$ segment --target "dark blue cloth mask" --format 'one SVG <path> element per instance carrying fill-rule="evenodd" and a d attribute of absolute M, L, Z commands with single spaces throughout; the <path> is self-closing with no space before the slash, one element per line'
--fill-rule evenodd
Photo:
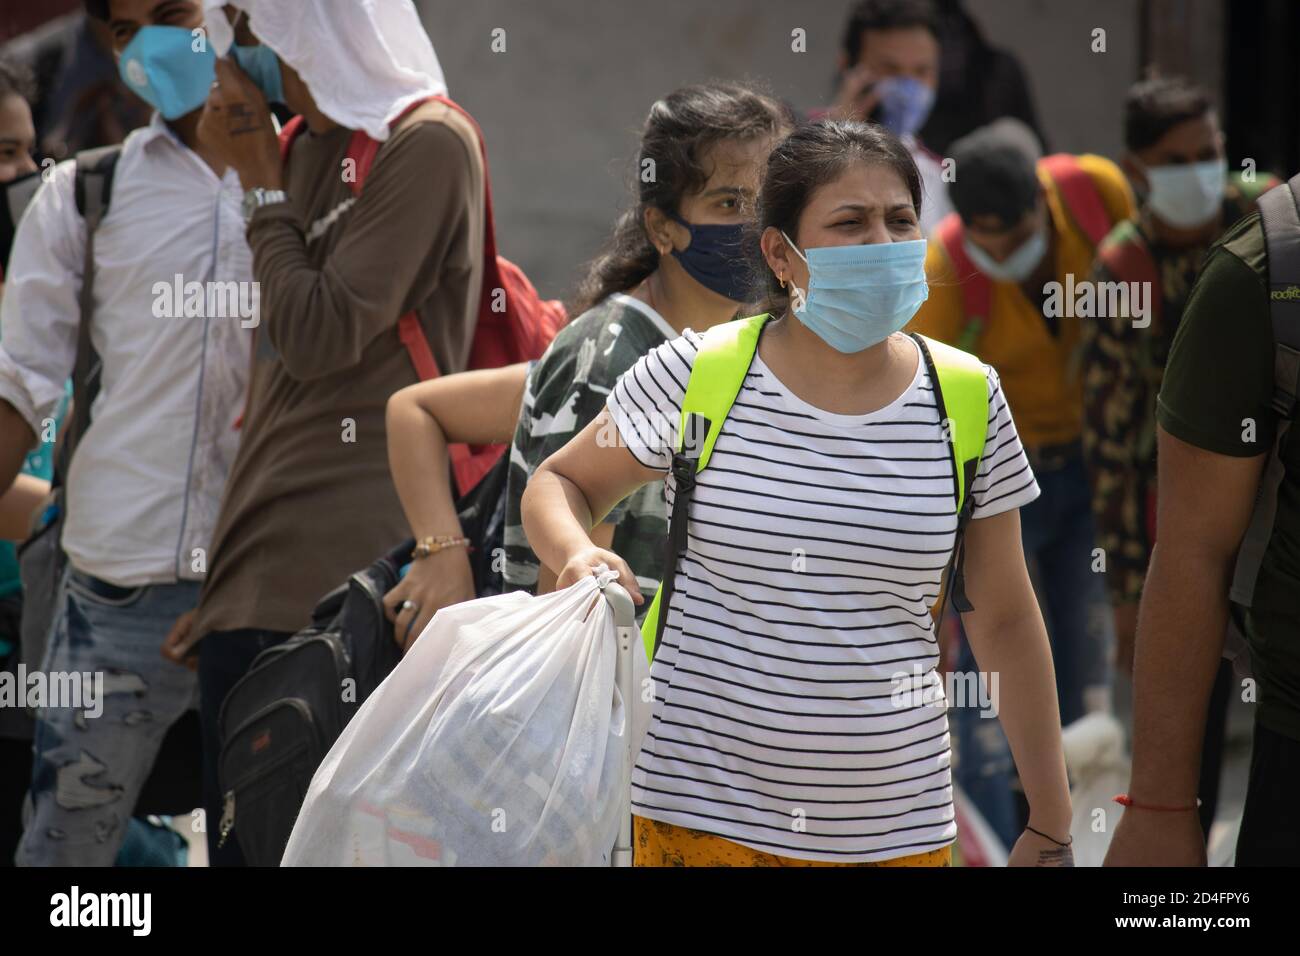
<path fill-rule="evenodd" d="M 744 224 L 693 224 L 670 212 L 669 217 L 689 230 L 691 243 L 683 250 L 674 249 L 672 253 L 689 275 L 703 286 L 737 303 L 744 303 L 749 297 L 752 284 L 751 267 L 744 253 L 743 242 Z"/>

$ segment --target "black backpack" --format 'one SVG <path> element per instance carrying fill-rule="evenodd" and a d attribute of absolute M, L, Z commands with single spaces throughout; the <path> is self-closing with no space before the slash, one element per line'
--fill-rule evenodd
<path fill-rule="evenodd" d="M 1249 653 L 1252 629 L 1249 615 L 1263 558 L 1272 541 L 1279 494 L 1286 471 L 1284 454 L 1300 404 L 1300 221 L 1300 174 L 1264 193 L 1258 201 L 1267 252 L 1270 316 L 1274 339 L 1274 396 L 1271 404 L 1279 419 L 1274 442 L 1269 452 L 1250 521 L 1239 548 L 1230 589 L 1230 614 L 1224 655 L 1234 661 L 1239 675 L 1251 674 Z"/>
<path fill-rule="evenodd" d="M 224 807 L 219 825 L 219 847 L 234 832 L 247 864 L 278 867 L 312 778 L 325 756 L 361 705 L 400 661 L 401 652 L 381 600 L 398 582 L 402 566 L 408 563 L 415 542 L 409 539 L 323 597 L 313 611 L 311 624 L 288 640 L 262 652 L 224 700 L 218 721 L 222 743 L 218 767 Z M 474 544 L 469 555 L 479 597 L 501 593 L 501 574 L 492 567 L 499 565 L 503 535 L 508 457 L 504 454 L 494 467 L 457 505 L 463 532 Z"/>

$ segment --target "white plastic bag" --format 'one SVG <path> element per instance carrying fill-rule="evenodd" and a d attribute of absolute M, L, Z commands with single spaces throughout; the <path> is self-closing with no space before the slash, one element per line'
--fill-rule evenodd
<path fill-rule="evenodd" d="M 607 865 L 629 787 L 625 734 L 633 732 L 637 748 L 648 721 L 648 703 L 629 721 L 614 678 L 617 650 L 612 612 L 594 577 L 539 598 L 518 592 L 462 603 L 438 612 L 398 666 L 362 706 L 316 771 L 281 865 Z M 638 638 L 633 655 L 634 687 L 648 686 L 648 666 Z"/>
<path fill-rule="evenodd" d="M 1063 729 L 1062 740 L 1066 764 L 1072 784 L 1071 797 L 1073 816 L 1071 825 L 1072 849 L 1075 867 L 1101 867 L 1114 829 L 1120 815 L 1119 809 L 1113 802 L 1113 796 L 1127 789 L 1130 773 L 1130 762 L 1125 746 L 1123 725 L 1109 713 L 1095 711 L 1080 718 Z"/>

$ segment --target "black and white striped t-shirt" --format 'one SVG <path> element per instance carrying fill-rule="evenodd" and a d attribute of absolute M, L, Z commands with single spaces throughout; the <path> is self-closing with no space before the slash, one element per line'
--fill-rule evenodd
<path fill-rule="evenodd" d="M 812 860 L 877 861 L 942 848 L 956 837 L 945 709 L 902 699 L 914 672 L 927 687 L 938 686 L 938 650 L 930 616 L 957 529 L 952 466 L 928 375 L 917 349 L 917 372 L 910 386 L 891 404 L 867 415 L 830 414 L 799 399 L 756 357 L 696 486 L 686 549 L 652 674 L 656 689 L 651 724 L 633 774 L 632 807 L 638 815 L 715 834 L 766 852 Z M 642 464 L 668 472 L 680 406 L 700 338 L 691 330 L 648 353 L 621 378 L 606 403 L 624 443 Z M 976 520 L 1022 506 L 1039 494 L 995 373 L 988 367 L 990 410 L 985 451 L 972 492 Z M 670 476 L 665 485 L 670 508 L 675 490 Z"/>

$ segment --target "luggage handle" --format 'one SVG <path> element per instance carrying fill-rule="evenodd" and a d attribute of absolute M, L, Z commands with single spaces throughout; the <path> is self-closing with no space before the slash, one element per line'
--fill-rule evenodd
<path fill-rule="evenodd" d="M 623 701 L 625 726 L 624 741 L 624 765 L 627 769 L 626 784 L 620 795 L 622 806 L 618 836 L 611 853 L 610 862 L 611 867 L 630 867 L 633 858 L 630 800 L 630 780 L 632 767 L 636 757 L 632 740 L 632 711 L 634 698 L 632 654 L 641 644 L 635 618 L 635 607 L 629 594 L 617 581 L 617 575 L 607 572 L 596 575 L 597 585 L 613 612 L 617 645 L 617 653 L 615 677 Z"/>

